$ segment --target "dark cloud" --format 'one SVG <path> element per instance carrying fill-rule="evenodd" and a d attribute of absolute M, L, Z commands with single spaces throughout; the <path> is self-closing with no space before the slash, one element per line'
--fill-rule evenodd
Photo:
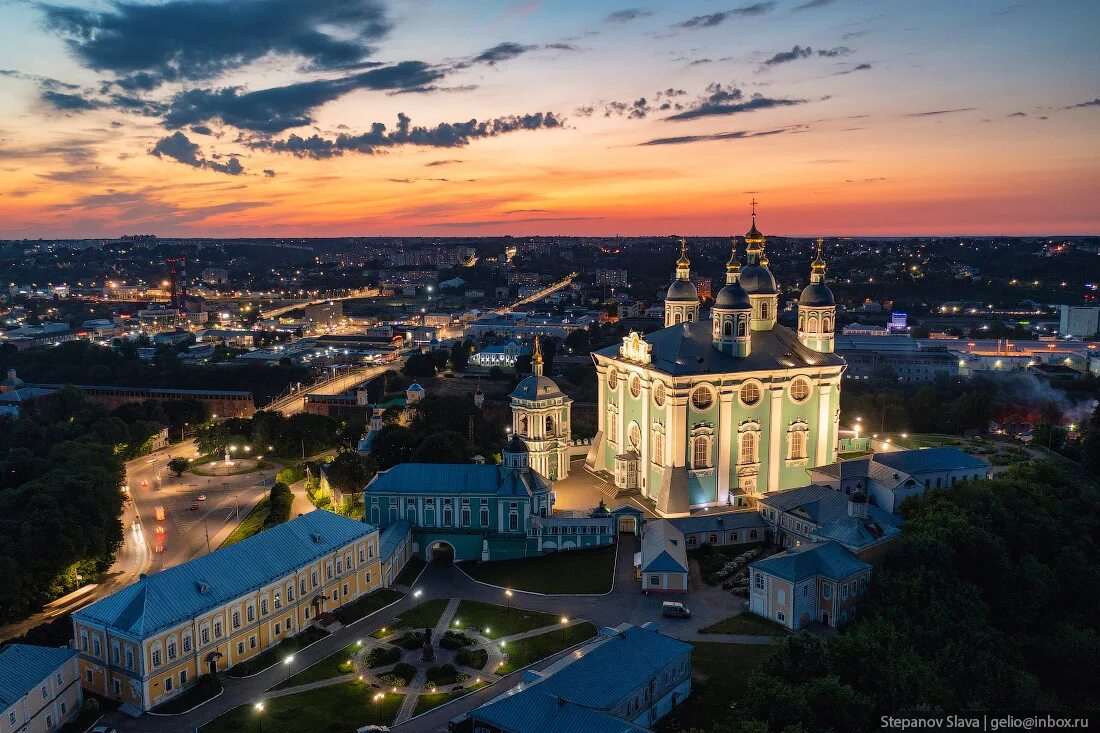
<path fill-rule="evenodd" d="M 852 184 L 853 183 L 878 183 L 885 182 L 888 180 L 884 177 L 873 177 L 875 178 L 853 179 L 846 179 L 846 183 Z"/>
<path fill-rule="evenodd" d="M 1015 113 L 1010 113 L 1005 116 L 1012 118 L 1023 118 L 1029 116 L 1023 112 L 1013 112 Z"/>
<path fill-rule="evenodd" d="M 734 131 L 699 135 L 681 136 L 657 138 L 638 143 L 637 146 L 655 146 L 687 144 L 701 142 L 736 140 L 772 136 L 796 131 L 797 128 L 781 128 L 777 129 L 753 132 L 749 131 Z"/>
<path fill-rule="evenodd" d="M 763 109 L 803 104 L 807 100 L 801 99 L 769 98 L 758 93 L 747 99 L 740 88 L 725 86 L 720 83 L 713 83 L 707 87 L 707 94 L 697 100 L 685 110 L 665 118 L 672 121 L 681 121 L 714 116 L 726 116 Z"/>
<path fill-rule="evenodd" d="M 513 42 L 502 42 L 470 58 L 455 64 L 455 69 L 463 69 L 480 64 L 492 66 L 505 61 L 511 60 L 533 51 L 542 50 L 579 51 L 579 47 L 566 43 L 556 43 L 541 45 L 526 45 Z"/>
<path fill-rule="evenodd" d="M 836 0 L 809 0 L 806 2 L 793 8 L 794 11 L 801 11 L 813 9 L 826 6 L 831 4 Z"/>
<path fill-rule="evenodd" d="M 1078 109 L 1092 107 L 1100 107 L 1100 97 L 1095 99 L 1076 104 L 1067 106 L 1063 108 L 1067 110 L 1074 109 Z"/>
<path fill-rule="evenodd" d="M 266 177 L 271 178 L 276 178 L 276 171 L 272 169 L 264 169 L 262 174 Z"/>
<path fill-rule="evenodd" d="M 642 97 L 637 99 L 632 102 L 612 102 L 607 104 L 605 108 L 604 117 L 620 116 L 624 116 L 630 119 L 644 119 L 653 109 L 651 105 L 647 102 L 646 98 Z"/>
<path fill-rule="evenodd" d="M 780 64 L 787 63 L 812 56 L 813 52 L 812 48 L 796 45 L 789 51 L 785 51 L 776 53 L 762 63 L 763 66 L 768 67 Z"/>
<path fill-rule="evenodd" d="M 976 110 L 976 108 L 958 108 L 956 109 L 951 109 L 937 110 L 905 114 L 904 117 L 914 118 L 938 116 Z"/>
<path fill-rule="evenodd" d="M 47 90 L 41 93 L 40 97 L 43 102 L 60 111 L 83 112 L 100 108 L 104 105 L 97 100 L 87 98 L 81 95 Z"/>
<path fill-rule="evenodd" d="M 239 86 L 216 89 L 193 89 L 177 93 L 172 100 L 164 124 L 171 129 L 218 120 L 241 129 L 272 133 L 311 124 L 313 120 L 311 113 L 315 108 L 357 89 L 386 90 L 406 90 L 424 86 L 443 76 L 443 72 L 420 61 L 407 61 L 362 72 L 341 78 L 303 82 L 245 93 Z"/>
<path fill-rule="evenodd" d="M 612 12 L 605 18 L 605 22 L 612 23 L 623 23 L 627 22 L 651 15 L 653 12 L 637 8 L 629 8 Z"/>
<path fill-rule="evenodd" d="M 851 54 L 854 52 L 851 48 L 844 46 L 840 46 L 829 49 L 819 49 L 816 54 L 821 57 L 833 57 L 846 56 Z"/>
<path fill-rule="evenodd" d="M 696 16 L 676 24 L 676 27 L 685 28 L 704 28 L 718 26 L 728 19 L 734 17 L 750 17 L 764 15 L 775 8 L 777 2 L 770 1 L 756 3 L 731 10 Z"/>
<path fill-rule="evenodd" d="M 426 164 L 425 163 L 426 167 L 436 167 L 460 163 L 464 162 L 459 159 L 443 159 L 439 160 L 432 161 Z"/>
<path fill-rule="evenodd" d="M 205 125 L 192 125 L 190 128 L 192 132 L 208 136 L 213 134 L 211 128 Z"/>
<path fill-rule="evenodd" d="M 585 105 L 574 108 L 574 114 L 579 117 L 591 117 L 595 110 L 594 106 L 590 105 Z"/>
<path fill-rule="evenodd" d="M 854 67 L 846 70 L 842 70 L 834 73 L 834 75 L 844 75 L 863 70 L 869 70 L 873 67 L 867 63 L 860 63 Z"/>
<path fill-rule="evenodd" d="M 227 162 L 223 163 L 216 160 L 208 159 L 202 154 L 200 146 L 189 139 L 184 133 L 177 131 L 173 135 L 165 137 L 157 141 L 150 154 L 159 158 L 166 157 L 195 168 L 207 169 L 231 175 L 240 175 L 244 170 L 242 165 L 236 157 L 230 157 Z"/>
<path fill-rule="evenodd" d="M 116 0 L 103 11 L 42 3 L 46 26 L 60 35 L 80 62 L 92 69 L 114 73 L 124 89 L 147 91 L 166 81 L 207 80 L 270 55 L 300 59 L 305 67 L 315 69 L 352 68 L 371 54 L 370 43 L 384 37 L 391 27 L 379 0 L 235 0 L 175 0 L 154 4 Z"/>
<path fill-rule="evenodd" d="M 358 134 L 341 134 L 331 139 L 314 134 L 307 139 L 293 134 L 282 140 L 256 140 L 247 144 L 252 148 L 274 152 L 287 153 L 303 158 L 325 159 L 349 153 L 372 154 L 397 146 L 416 146 L 446 148 L 467 146 L 472 140 L 492 137 L 517 131 L 559 128 L 563 126 L 563 121 L 552 113 L 535 113 L 526 115 L 508 116 L 481 121 L 473 120 L 455 123 L 443 123 L 434 127 L 413 127 L 409 117 L 399 113 L 397 127 L 389 132 L 384 123 L 374 123 L 369 132 Z"/>

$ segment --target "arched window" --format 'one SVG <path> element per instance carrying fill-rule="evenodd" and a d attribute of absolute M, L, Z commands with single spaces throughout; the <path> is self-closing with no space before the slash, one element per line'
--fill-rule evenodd
<path fill-rule="evenodd" d="M 762 301 L 760 308 L 760 315 L 761 319 L 770 319 L 770 309 L 768 301 Z"/>
<path fill-rule="evenodd" d="M 553 416 L 547 416 L 545 420 L 545 432 L 546 436 L 554 436 L 554 429 L 555 425 Z"/>
<path fill-rule="evenodd" d="M 660 433 L 654 433 L 653 450 L 653 463 L 660 466 L 664 464 L 664 435 Z"/>
<path fill-rule="evenodd" d="M 795 430 L 790 433 L 789 446 L 789 454 L 788 458 L 792 460 L 802 459 L 806 458 L 806 431 L 802 430 Z"/>
<path fill-rule="evenodd" d="M 818 318 L 815 316 L 811 316 L 809 319 L 809 333 L 818 333 Z"/>
<path fill-rule="evenodd" d="M 738 323 L 737 332 L 737 337 L 744 337 L 746 334 L 746 324 L 743 319 L 739 319 Z"/>
<path fill-rule="evenodd" d="M 682 322 L 682 317 L 681 313 L 677 312 L 674 317 L 674 324 L 678 324 Z"/>
<path fill-rule="evenodd" d="M 693 468 L 697 469 L 708 468 L 710 459 L 709 438 L 705 436 L 698 436 L 693 441 Z"/>
<path fill-rule="evenodd" d="M 744 432 L 740 438 L 739 463 L 744 464 L 757 463 L 757 434 L 754 432 Z"/>
<path fill-rule="evenodd" d="M 618 422 L 616 413 L 612 412 L 609 416 L 609 439 L 613 442 L 618 442 L 617 429 Z"/>
<path fill-rule="evenodd" d="M 726 320 L 724 323 L 723 332 L 724 336 L 728 337 L 732 336 L 732 320 Z"/>
<path fill-rule="evenodd" d="M 799 329 L 801 330 L 805 330 L 805 316 L 800 314 L 799 319 Z"/>
<path fill-rule="evenodd" d="M 830 317 L 826 316 L 823 320 L 823 332 L 828 333 L 832 332 L 833 328 L 833 323 Z"/>
<path fill-rule="evenodd" d="M 518 422 L 520 435 L 526 436 L 528 432 L 528 419 L 526 415 L 521 415 Z"/>

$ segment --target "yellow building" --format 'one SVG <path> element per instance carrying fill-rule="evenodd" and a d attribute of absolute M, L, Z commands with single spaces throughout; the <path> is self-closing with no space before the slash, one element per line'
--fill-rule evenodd
<path fill-rule="evenodd" d="M 56 730 L 79 714 L 82 702 L 82 692 L 79 682 L 76 652 L 70 649 L 41 647 L 22 644 L 11 644 L 0 651 L 0 733 L 48 733 Z"/>
<path fill-rule="evenodd" d="M 377 527 L 320 509 L 278 525 L 234 545 L 147 577 L 73 614 L 74 644 L 78 651 L 81 682 L 86 689 L 146 711 L 188 688 L 201 674 L 222 671 L 251 658 L 307 627 L 323 612 L 330 611 L 382 586 Z"/>

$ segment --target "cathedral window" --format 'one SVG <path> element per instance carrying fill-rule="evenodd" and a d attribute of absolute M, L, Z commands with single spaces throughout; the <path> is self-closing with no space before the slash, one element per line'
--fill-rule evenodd
<path fill-rule="evenodd" d="M 641 437 L 640 427 L 637 422 L 632 422 L 629 427 L 628 434 L 628 438 L 631 448 L 635 450 L 639 449 Z"/>
<path fill-rule="evenodd" d="M 522 414 L 519 418 L 518 426 L 520 435 L 526 436 L 528 433 L 528 417 Z"/>
<path fill-rule="evenodd" d="M 712 405 L 714 401 L 714 397 L 709 387 L 704 385 L 696 388 L 692 393 L 691 398 L 692 404 L 696 409 L 701 411 L 709 409 Z"/>
<path fill-rule="evenodd" d="M 760 317 L 765 320 L 770 318 L 770 309 L 768 301 L 762 301 L 760 305 Z"/>
<path fill-rule="evenodd" d="M 692 464 L 692 468 L 697 469 L 710 468 L 710 439 L 706 436 L 700 436 L 693 439 Z"/>
<path fill-rule="evenodd" d="M 629 388 L 632 396 L 635 398 L 639 397 L 641 390 L 641 379 L 636 375 L 631 378 L 629 385 Z"/>
<path fill-rule="evenodd" d="M 655 433 L 653 437 L 654 439 L 653 446 L 653 463 L 657 465 L 664 465 L 664 435 L 660 433 Z"/>
<path fill-rule="evenodd" d="M 618 442 L 618 429 L 617 431 L 618 423 L 617 414 L 613 412 L 609 414 L 609 440 L 616 443 Z"/>
<path fill-rule="evenodd" d="M 654 387 L 653 397 L 655 404 L 659 407 L 663 406 L 665 401 L 665 386 L 659 382 Z"/>
<path fill-rule="evenodd" d="M 737 332 L 737 337 L 744 337 L 746 334 L 746 324 L 744 320 L 740 319 L 738 323 Z"/>
<path fill-rule="evenodd" d="M 750 407 L 755 405 L 760 401 L 761 393 L 759 385 L 753 382 L 749 382 L 742 386 L 740 392 L 740 399 L 743 404 Z"/>
<path fill-rule="evenodd" d="M 832 319 L 827 316 L 823 318 L 823 332 L 828 333 L 832 332 L 833 326 Z"/>
<path fill-rule="evenodd" d="M 723 334 L 726 338 L 732 336 L 732 320 L 727 319 L 724 323 L 723 330 Z"/>
<path fill-rule="evenodd" d="M 547 416 L 545 420 L 545 433 L 548 437 L 554 435 L 555 428 L 555 424 L 553 416 Z"/>
<path fill-rule="evenodd" d="M 800 377 L 791 382 L 790 393 L 791 399 L 797 403 L 803 402 L 810 396 L 810 384 L 807 379 Z"/>
<path fill-rule="evenodd" d="M 681 313 L 677 312 L 674 316 L 674 324 L 678 324 L 682 322 L 682 317 Z"/>
<path fill-rule="evenodd" d="M 811 316 L 809 319 L 809 333 L 818 333 L 818 318 L 815 316 Z"/>
<path fill-rule="evenodd" d="M 613 390 L 617 388 L 618 382 L 618 376 L 617 372 L 613 370 L 609 370 L 607 379 L 609 388 Z"/>
<path fill-rule="evenodd" d="M 739 459 L 738 463 L 743 464 L 757 463 L 757 432 L 745 432 L 740 435 Z"/>
<path fill-rule="evenodd" d="M 793 460 L 805 459 L 807 456 L 807 430 L 796 429 L 789 432 L 789 452 L 788 459 Z"/>

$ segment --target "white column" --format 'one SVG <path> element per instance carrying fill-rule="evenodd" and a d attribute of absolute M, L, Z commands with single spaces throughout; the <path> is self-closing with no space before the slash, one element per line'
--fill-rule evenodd
<path fill-rule="evenodd" d="M 831 443 L 829 437 L 832 418 L 830 414 L 830 398 L 833 388 L 832 383 L 820 383 L 819 388 L 819 401 L 817 434 L 815 438 L 816 442 L 816 467 L 829 463 L 829 447 Z"/>
<path fill-rule="evenodd" d="M 667 402 L 666 449 L 668 453 L 668 467 L 682 467 L 687 465 L 686 455 L 686 426 L 687 398 L 679 396 L 675 397 L 668 395 Z"/>
<path fill-rule="evenodd" d="M 730 482 L 732 447 L 732 438 L 734 430 L 732 413 L 733 393 L 719 392 L 718 442 L 717 487 L 717 501 L 719 505 L 725 505 L 729 499 L 731 480 Z"/>
<path fill-rule="evenodd" d="M 619 410 L 619 418 L 617 422 L 617 434 L 616 439 L 620 452 L 625 453 L 625 436 L 626 432 L 625 419 L 626 414 L 624 400 L 627 384 L 626 375 L 620 374 L 617 383 L 617 402 Z"/>
<path fill-rule="evenodd" d="M 651 497 L 651 488 L 649 482 L 651 471 L 650 435 L 651 429 L 650 406 L 650 394 L 651 384 L 647 377 L 642 379 L 642 384 L 639 398 L 642 402 L 641 439 L 639 449 L 641 453 L 639 464 L 639 469 L 642 473 L 639 483 L 644 482 L 643 495 Z"/>
<path fill-rule="evenodd" d="M 768 493 L 778 490 L 780 481 L 780 465 L 784 459 L 782 453 L 782 440 L 784 431 L 782 423 L 782 403 L 784 392 L 784 386 L 770 386 L 771 399 L 769 423 L 769 451 L 768 478 L 766 490 L 762 491 L 758 488 L 759 493 Z"/>

